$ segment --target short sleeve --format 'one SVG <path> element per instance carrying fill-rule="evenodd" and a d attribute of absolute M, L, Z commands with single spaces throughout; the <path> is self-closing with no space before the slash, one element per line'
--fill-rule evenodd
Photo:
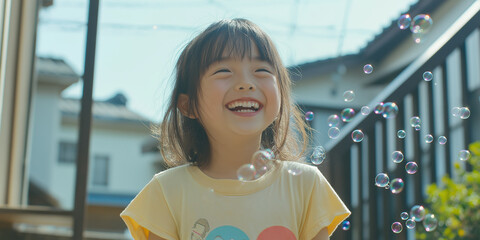
<path fill-rule="evenodd" d="M 317 168 L 316 171 L 313 187 L 307 207 L 307 211 L 302 230 L 300 239 L 307 239 L 309 240 L 316 236 L 321 229 L 327 227 L 329 236 L 331 236 L 339 224 L 350 215 L 350 212 L 343 202 L 325 178 Z"/>
<path fill-rule="evenodd" d="M 156 178 L 154 177 L 129 204 L 120 215 L 127 226 L 131 234 L 135 240 L 146 240 L 151 232 L 160 237 L 170 240 L 174 240 L 179 239 L 177 232 L 175 221 L 171 213 L 160 184 Z"/>

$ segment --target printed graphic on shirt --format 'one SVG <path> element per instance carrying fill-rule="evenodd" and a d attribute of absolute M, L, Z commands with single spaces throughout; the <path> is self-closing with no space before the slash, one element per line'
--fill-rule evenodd
<path fill-rule="evenodd" d="M 241 230 L 233 226 L 226 225 L 215 228 L 208 235 L 206 239 L 207 240 L 249 240 L 248 236 Z"/>
<path fill-rule="evenodd" d="M 280 240 L 296 240 L 295 234 L 287 228 L 282 226 L 274 226 L 267 228 L 260 233 L 257 239 L 258 240 L 269 240 L 273 239 Z"/>
<path fill-rule="evenodd" d="M 199 218 L 194 224 L 192 228 L 191 239 L 192 240 L 205 240 L 205 238 L 210 229 L 210 228 L 209 224 L 207 220 L 203 218 Z"/>

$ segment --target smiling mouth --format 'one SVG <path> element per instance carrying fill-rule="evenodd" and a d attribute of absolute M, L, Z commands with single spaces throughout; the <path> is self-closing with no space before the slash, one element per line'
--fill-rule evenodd
<path fill-rule="evenodd" d="M 254 101 L 238 101 L 226 105 L 227 109 L 234 112 L 255 112 L 259 111 L 262 107 L 263 106 L 259 103 Z"/>

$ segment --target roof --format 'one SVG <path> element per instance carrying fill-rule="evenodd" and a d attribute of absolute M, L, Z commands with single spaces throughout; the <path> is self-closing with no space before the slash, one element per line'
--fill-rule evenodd
<path fill-rule="evenodd" d="M 302 79 L 309 78 L 323 74 L 337 71 L 338 66 L 342 64 L 346 67 L 356 66 L 368 60 L 370 62 L 379 62 L 396 46 L 410 36 L 410 32 L 398 28 L 396 20 L 393 20 L 390 25 L 383 29 L 383 31 L 367 44 L 364 48 L 360 49 L 358 53 L 331 58 L 318 60 L 289 67 L 290 72 L 292 72 L 292 80 L 297 81 Z M 447 0 L 419 0 L 417 3 L 413 4 L 407 12 L 412 16 L 415 16 L 419 14 L 432 12 L 445 2 Z"/>
<path fill-rule="evenodd" d="M 60 59 L 48 57 L 36 57 L 35 67 L 37 72 L 38 77 L 38 81 L 41 83 L 55 84 L 56 85 L 62 86 L 62 88 L 66 88 L 72 84 L 80 80 L 80 75 L 75 72 L 63 59 Z"/>
<path fill-rule="evenodd" d="M 126 98 L 123 94 L 119 93 L 110 99 L 103 101 L 94 101 L 92 108 L 93 119 L 98 120 L 111 122 L 124 123 L 136 123 L 149 124 L 150 122 L 148 119 L 133 111 L 127 108 L 126 103 Z M 60 109 L 63 117 L 77 117 L 80 111 L 81 105 L 79 99 L 62 98 L 60 102 Z"/>

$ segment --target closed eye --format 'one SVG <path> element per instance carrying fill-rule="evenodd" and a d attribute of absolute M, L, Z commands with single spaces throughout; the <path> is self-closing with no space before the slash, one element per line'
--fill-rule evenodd
<path fill-rule="evenodd" d="M 264 72 L 273 73 L 271 71 L 265 68 L 259 68 L 261 69 L 257 69 L 256 72 Z"/>
<path fill-rule="evenodd" d="M 221 73 L 230 73 L 230 70 L 228 69 L 221 69 L 216 71 L 215 70 L 214 74 Z"/>

